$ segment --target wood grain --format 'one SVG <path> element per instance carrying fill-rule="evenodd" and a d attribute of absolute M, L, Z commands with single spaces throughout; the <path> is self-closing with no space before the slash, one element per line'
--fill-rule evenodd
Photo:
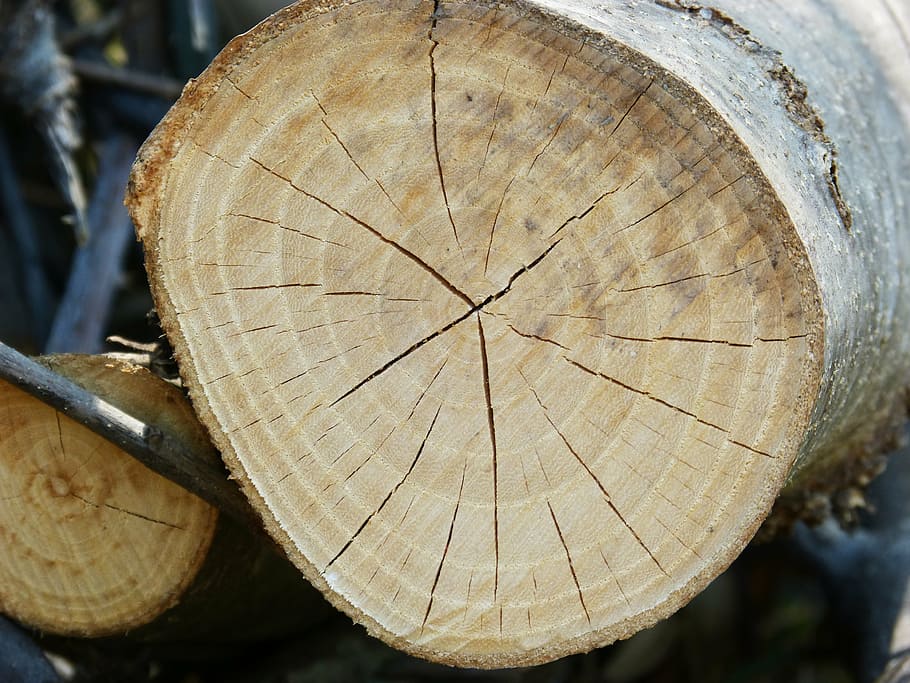
<path fill-rule="evenodd" d="M 362 1 L 348 4 L 298 3 L 232 43 L 183 97 L 142 149 L 127 199 L 147 253 L 154 294 L 197 409 L 244 489 L 299 568 L 330 600 L 384 640 L 421 656 L 460 665 L 501 666 L 539 662 L 625 637 L 683 605 L 738 554 L 764 518 L 802 448 L 821 381 L 824 324 L 813 262 L 776 189 L 723 116 L 687 84 L 643 55 L 579 24 L 526 4 Z"/>

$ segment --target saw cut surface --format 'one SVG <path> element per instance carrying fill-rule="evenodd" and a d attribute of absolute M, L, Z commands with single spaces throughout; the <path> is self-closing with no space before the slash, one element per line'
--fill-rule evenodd
<path fill-rule="evenodd" d="M 448 663 L 497 666 L 541 661 L 622 638 L 680 606 L 736 556 L 764 517 L 795 456 L 817 383 L 817 302 L 805 258 L 785 213 L 735 136 L 682 83 L 637 55 L 520 4 L 364 2 L 335 6 L 296 5 L 232 43 L 170 113 L 139 155 L 129 201 L 145 246 L 157 301 L 199 411 L 231 466 L 298 567 L 337 605 L 393 645 Z"/>
<path fill-rule="evenodd" d="M 12 385 L 0 384 L 0 611 L 42 631 L 61 635 L 94 636 L 122 633 L 147 623 L 174 604 L 194 578 L 209 547 L 218 513 L 204 502 L 151 471 L 106 440 Z M 132 407 L 134 415 L 144 415 L 192 443 L 194 430 L 200 430 L 178 389 L 147 373 L 98 357 L 61 356 L 46 360 L 52 368 L 111 401 Z"/>

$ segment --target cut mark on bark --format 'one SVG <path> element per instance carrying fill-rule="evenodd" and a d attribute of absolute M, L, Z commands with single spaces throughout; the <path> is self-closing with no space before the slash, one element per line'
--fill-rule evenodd
<path fill-rule="evenodd" d="M 428 34 L 431 45 L 429 52 L 430 72 L 432 132 L 434 152 L 440 186 L 448 217 L 457 246 L 463 255 L 463 250 L 460 241 L 448 198 L 439 150 L 438 129 L 437 94 L 437 75 L 435 61 L 435 51 L 439 44 L 434 35 L 439 16 L 439 0 L 434 0 L 432 19 Z"/>
<path fill-rule="evenodd" d="M 328 563 L 322 571 L 323 574 L 346 552 L 369 523 L 372 520 L 381 513 L 385 506 L 399 489 L 403 485 L 414 469 L 424 449 L 439 415 L 441 411 L 442 404 L 440 404 L 418 449 L 408 469 L 401 479 L 389 492 L 376 511 L 367 516 L 352 536 Z"/>
<path fill-rule="evenodd" d="M 577 590 L 578 597 L 586 618 L 590 625 L 591 619 L 590 614 L 584 600 L 583 594 L 571 556 L 571 555 L 549 499 L 547 505 L 561 544 L 565 552 L 566 558 L 572 578 Z"/>
<path fill-rule="evenodd" d="M 429 618 L 435 597 L 435 591 L 439 581 L 444 563 L 450 546 L 455 524 L 460 506 L 464 486 L 467 464 L 466 459 L 463 469 L 462 476 L 457 499 L 445 545 L 435 576 L 430 593 L 430 597 L 421 627 L 421 635 Z"/>
<path fill-rule="evenodd" d="M 475 305 L 471 299 L 438 271 L 414 253 L 394 240 L 390 239 L 380 231 L 349 212 L 338 208 L 320 197 L 307 191 L 295 183 L 289 178 L 280 174 L 262 163 L 253 157 L 249 157 L 252 162 L 267 172 L 287 183 L 292 188 L 338 215 L 360 226 L 382 242 L 401 252 L 406 258 L 415 263 L 428 273 L 454 295 L 461 299 L 470 306 Z"/>
<path fill-rule="evenodd" d="M 487 351 L 482 321 L 478 310 L 477 319 L 483 385 L 487 416 L 488 428 L 492 454 L 493 500 L 494 546 L 494 590 L 493 599 L 496 600 L 498 594 L 499 574 L 498 499 L 498 476 L 497 447 L 494 412 L 492 404 Z"/>

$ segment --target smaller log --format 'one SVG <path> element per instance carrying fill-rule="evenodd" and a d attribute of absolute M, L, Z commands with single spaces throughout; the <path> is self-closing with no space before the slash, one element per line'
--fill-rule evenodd
<path fill-rule="evenodd" d="M 294 629 L 319 617 L 321 599 L 274 549 L 217 513 L 217 509 L 146 467 L 108 441 L 16 387 L 2 381 L 0 395 L 0 491 L 0 610 L 28 626 L 57 635 L 91 637 L 126 634 L 147 641 L 171 641 L 189 638 L 216 640 L 235 637 L 264 637 Z M 141 368 L 99 356 L 52 356 L 40 359 L 42 365 L 62 375 L 179 441 L 202 462 L 216 455 L 181 391 Z M 256 618 L 283 604 L 293 609 L 270 620 Z M 242 611 L 256 627 L 237 630 L 232 624 Z"/>
<path fill-rule="evenodd" d="M 196 576 L 214 536 L 218 512 L 211 506 L 145 467 L 113 445 L 61 413 L 8 384 L 0 385 L 0 411 L 7 416 L 0 428 L 0 536 L 5 550 L 0 555 L 0 605 L 5 613 L 30 626 L 58 634 L 92 636 L 121 632 L 149 622 L 175 603 Z M 204 453 L 208 443 L 176 389 L 170 390 L 150 374 L 132 372 L 128 367 L 97 358 L 66 357 L 45 359 L 46 364 L 101 395 L 123 394 L 136 412 Z M 125 382 L 130 392 L 119 389 Z"/>
<path fill-rule="evenodd" d="M 243 523 L 258 529 L 255 515 L 237 490 L 228 480 L 228 475 L 213 449 L 206 458 L 190 451 L 182 441 L 151 423 L 144 421 L 61 375 L 37 363 L 0 342 L 0 378 L 19 388 L 85 426 L 104 439 L 111 441 L 149 468 L 173 481 Z"/>

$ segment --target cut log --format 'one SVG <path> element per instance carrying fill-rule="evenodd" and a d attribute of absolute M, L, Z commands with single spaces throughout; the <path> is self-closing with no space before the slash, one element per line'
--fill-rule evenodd
<path fill-rule="evenodd" d="M 268 527 L 303 573 L 339 607 L 385 641 L 414 654 L 451 664 L 496 667 L 540 662 L 624 638 L 685 604 L 740 553 L 779 496 L 845 471 L 903 412 L 908 373 L 908 299 L 897 296 L 910 253 L 904 163 L 907 133 L 879 63 L 831 3 L 723 3 L 726 12 L 675 2 L 434 2 L 364 0 L 297 3 L 231 43 L 179 101 L 145 144 L 135 165 L 127 200 L 144 245 L 153 293 L 197 411 Z"/>
<path fill-rule="evenodd" d="M 267 637 L 311 624 L 325 614 L 318 596 L 277 552 L 195 496 L 147 468 L 108 441 L 16 387 L 0 381 L 0 414 L 5 415 L 0 443 L 0 610 L 29 626 L 50 634 L 94 637 L 129 634 L 134 640 L 155 641 L 191 640 L 213 642 Z M 41 363 L 176 438 L 199 459 L 218 457 L 180 390 L 140 368 L 99 356 L 47 356 Z"/>
<path fill-rule="evenodd" d="M 50 633 L 91 636 L 125 632 L 149 622 L 173 605 L 192 582 L 205 558 L 216 527 L 217 511 L 183 489 L 151 471 L 107 441 L 12 385 L 1 383 L 0 413 L 5 416 L 0 444 L 0 528 L 4 549 L 0 559 L 0 609 L 23 623 Z M 122 385 L 130 389 L 121 401 L 203 453 L 208 449 L 206 438 L 178 390 L 146 372 L 138 373 L 100 357 L 62 357 L 45 359 L 55 369 L 102 396 L 123 394 Z"/>

